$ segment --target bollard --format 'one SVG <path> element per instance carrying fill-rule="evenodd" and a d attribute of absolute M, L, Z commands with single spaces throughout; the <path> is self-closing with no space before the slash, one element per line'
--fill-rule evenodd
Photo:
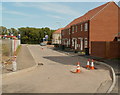
<path fill-rule="evenodd" d="M 16 56 L 14 56 L 12 63 L 12 70 L 15 72 L 17 69 Z"/>
<path fill-rule="evenodd" d="M 16 61 L 14 61 L 12 63 L 13 67 L 13 71 L 14 73 L 17 69 L 17 65 Z"/>

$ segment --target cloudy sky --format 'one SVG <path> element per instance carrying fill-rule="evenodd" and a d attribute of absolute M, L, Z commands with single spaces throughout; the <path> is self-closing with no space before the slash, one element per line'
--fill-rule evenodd
<path fill-rule="evenodd" d="M 15 27 L 13 28 L 26 27 L 40 27 L 38 28 L 45 27 L 49 27 L 53 29 L 55 29 L 66 26 L 69 23 L 74 19 L 81 16 L 91 9 L 95 8 L 96 7 L 105 3 L 106 2 L 2 2 L 0 8 L 1 13 L 2 11 L 2 23 L 0 23 L 1 25 L 6 27 L 8 28 Z"/>

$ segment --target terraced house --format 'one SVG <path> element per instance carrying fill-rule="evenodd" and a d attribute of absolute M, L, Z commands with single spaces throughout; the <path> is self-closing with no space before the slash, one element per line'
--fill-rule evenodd
<path fill-rule="evenodd" d="M 118 11 L 120 11 L 120 9 L 118 5 L 114 2 L 108 2 L 104 4 L 87 12 L 87 13 L 82 16 L 78 18 L 77 18 L 67 25 L 62 31 L 62 45 L 64 45 L 78 51 L 85 51 L 85 49 L 88 49 L 89 53 L 91 53 L 91 42 L 94 41 L 114 41 L 116 36 L 118 33 L 118 17 L 120 14 L 118 14 Z"/>

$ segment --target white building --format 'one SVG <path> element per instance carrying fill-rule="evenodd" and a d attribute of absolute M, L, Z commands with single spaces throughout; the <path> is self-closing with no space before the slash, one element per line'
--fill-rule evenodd
<path fill-rule="evenodd" d="M 59 29 L 54 32 L 53 31 L 52 38 L 52 44 L 61 44 L 61 32 L 62 28 Z"/>

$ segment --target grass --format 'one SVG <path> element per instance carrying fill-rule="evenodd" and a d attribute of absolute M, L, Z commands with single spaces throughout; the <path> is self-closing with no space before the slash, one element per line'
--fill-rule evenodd
<path fill-rule="evenodd" d="M 2 61 L 4 61 L 9 60 L 11 55 L 10 48 L 8 44 L 3 44 L 2 47 Z"/>
<path fill-rule="evenodd" d="M 10 56 L 9 53 L 11 51 L 8 51 L 8 47 L 7 49 L 5 45 L 3 50 L 4 52 L 3 51 L 4 54 L 2 56 L 2 63 L 6 62 L 6 64 L 12 64 L 11 54 Z M 16 53 L 17 56 L 21 48 L 21 46 L 20 44 L 17 48 Z M 9 56 L 8 57 L 8 55 L 9 55 Z"/>
<path fill-rule="evenodd" d="M 16 53 L 17 56 L 21 48 L 21 46 L 20 44 L 17 48 Z"/>

